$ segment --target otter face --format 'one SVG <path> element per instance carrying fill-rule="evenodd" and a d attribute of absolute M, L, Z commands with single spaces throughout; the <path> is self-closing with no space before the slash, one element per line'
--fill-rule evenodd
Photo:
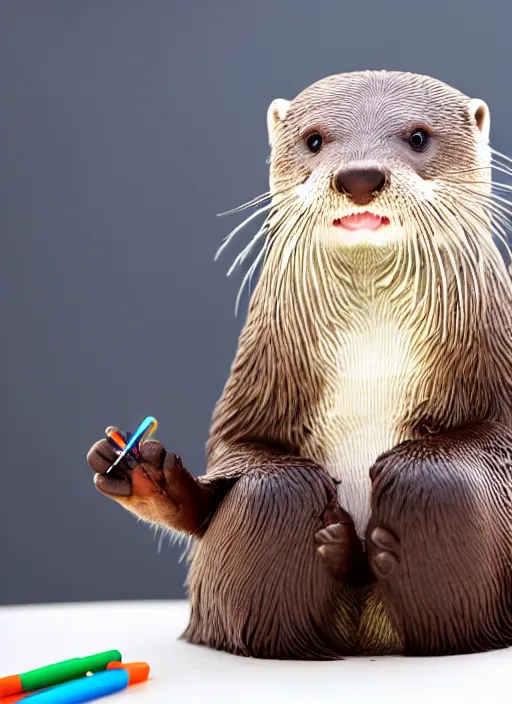
<path fill-rule="evenodd" d="M 383 245 L 413 237 L 419 228 L 424 233 L 470 226 L 454 219 L 453 212 L 467 211 L 469 220 L 482 217 L 490 191 L 489 111 L 482 101 L 469 99 L 461 93 L 437 80 L 428 77 L 398 72 L 370 71 L 331 76 L 312 85 L 291 101 L 275 100 L 269 108 L 267 118 L 271 149 L 270 184 L 274 200 L 303 226 L 306 220 L 322 244 L 338 248 L 362 244 Z"/>

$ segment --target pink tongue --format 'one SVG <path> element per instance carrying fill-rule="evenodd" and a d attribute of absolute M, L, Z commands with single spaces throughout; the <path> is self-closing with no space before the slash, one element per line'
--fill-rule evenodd
<path fill-rule="evenodd" d="M 349 230 L 358 230 L 362 229 L 369 230 L 376 230 L 386 221 L 382 217 L 366 212 L 351 215 L 336 219 L 333 224 Z"/>

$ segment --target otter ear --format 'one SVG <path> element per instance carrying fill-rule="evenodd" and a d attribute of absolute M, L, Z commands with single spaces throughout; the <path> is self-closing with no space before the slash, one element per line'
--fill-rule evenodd
<path fill-rule="evenodd" d="M 475 121 L 476 126 L 480 133 L 480 138 L 486 145 L 489 141 L 490 127 L 490 112 L 488 106 L 484 101 L 477 99 L 470 99 L 468 106 L 471 119 Z"/>
<path fill-rule="evenodd" d="M 272 147 L 278 127 L 284 119 L 291 102 L 283 99 L 275 99 L 270 105 L 267 112 L 267 126 L 269 142 L 270 146 Z"/>

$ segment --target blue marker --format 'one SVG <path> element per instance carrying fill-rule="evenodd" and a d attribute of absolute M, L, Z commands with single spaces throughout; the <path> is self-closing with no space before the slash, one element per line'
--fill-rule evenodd
<path fill-rule="evenodd" d="M 129 683 L 129 672 L 120 668 L 101 672 L 62 684 L 28 696 L 23 698 L 23 702 L 32 700 L 33 704 L 81 704 L 125 689 Z"/>
<path fill-rule="evenodd" d="M 107 429 L 107 438 L 109 442 L 116 450 L 118 456 L 114 463 L 107 469 L 106 474 L 108 474 L 118 466 L 124 463 L 132 470 L 140 461 L 139 445 L 142 441 L 150 438 L 158 427 L 158 423 L 154 417 L 148 415 L 133 434 L 119 432 L 114 429 Z"/>
<path fill-rule="evenodd" d="M 124 453 L 128 453 L 133 447 L 137 447 L 140 442 L 144 439 L 148 439 L 155 431 L 158 425 L 156 419 L 149 415 L 140 425 L 129 439 L 124 449 Z"/>

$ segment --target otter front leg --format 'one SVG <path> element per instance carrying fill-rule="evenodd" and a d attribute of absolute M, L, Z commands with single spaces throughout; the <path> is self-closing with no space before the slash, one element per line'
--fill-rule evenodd
<path fill-rule="evenodd" d="M 240 478 L 222 501 L 201 541 L 195 544 L 189 578 L 189 589 L 192 608 L 190 623 L 184 635 L 188 641 L 247 656 L 272 658 L 331 659 L 351 650 L 354 644 L 359 614 L 355 590 L 341 584 L 331 573 L 318 550 L 319 532 L 338 517 L 333 505 L 335 486 L 324 472 L 313 466 L 282 464 L 277 457 L 262 464 Z"/>
<path fill-rule="evenodd" d="M 406 654 L 452 654 L 497 648 L 512 643 L 511 617 L 512 595 L 512 431 L 497 423 L 481 423 L 445 434 L 403 443 L 379 458 L 371 470 L 372 488 L 372 516 L 368 531 L 368 547 L 371 566 L 377 578 L 379 595 L 403 638 Z"/>
<path fill-rule="evenodd" d="M 200 537 L 206 529 L 208 522 L 223 494 L 220 487 L 204 486 L 183 467 L 180 458 L 175 454 L 167 453 L 159 442 L 151 440 L 141 444 L 142 463 L 129 471 L 117 471 L 111 475 L 105 473 L 117 456 L 105 438 L 96 443 L 89 452 L 87 458 L 89 464 L 95 472 L 95 485 L 100 492 L 113 499 L 139 518 L 178 531 Z"/>

